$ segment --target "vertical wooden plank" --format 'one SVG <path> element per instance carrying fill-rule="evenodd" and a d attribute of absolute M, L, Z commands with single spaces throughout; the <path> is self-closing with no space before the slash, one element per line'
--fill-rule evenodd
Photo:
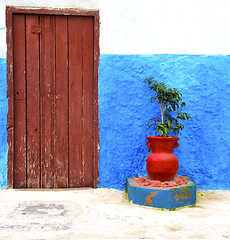
<path fill-rule="evenodd" d="M 69 19 L 69 187 L 82 187 L 83 182 L 82 155 L 82 66 L 82 17 L 70 16 Z"/>
<path fill-rule="evenodd" d="M 40 131 L 39 110 L 40 112 L 39 105 L 39 34 L 31 33 L 31 28 L 32 24 L 38 25 L 38 15 L 26 15 L 26 52 L 27 74 L 27 188 L 40 188 Z"/>
<path fill-rule="evenodd" d="M 99 57 L 100 53 L 99 46 L 99 27 L 100 23 L 99 16 L 99 12 L 94 12 L 94 113 L 93 111 L 94 117 L 94 157 L 93 161 L 94 175 L 93 187 L 96 188 L 98 183 L 99 172 L 98 170 L 99 150 L 99 117 L 98 113 L 99 109 L 98 102 L 98 73 Z"/>
<path fill-rule="evenodd" d="M 55 146 L 55 154 L 56 176 L 56 186 L 54 187 L 61 188 L 68 187 L 68 57 L 67 20 L 67 16 L 56 16 L 56 84 L 56 94 L 55 98 L 56 114 L 56 124 L 55 129 L 56 133 Z"/>
<path fill-rule="evenodd" d="M 25 94 L 26 90 L 25 88 L 26 84 L 25 73 L 25 15 L 13 15 L 13 45 L 14 53 L 13 62 L 14 84 L 14 115 L 15 131 L 14 146 L 15 144 L 14 151 L 14 188 L 26 187 L 26 98 Z"/>
<path fill-rule="evenodd" d="M 54 115 L 54 91 L 55 57 L 55 16 L 43 15 L 41 18 L 42 33 L 40 39 L 40 84 L 41 106 L 41 168 L 41 188 L 54 188 L 54 174 L 53 151 L 53 147 Z"/>
<path fill-rule="evenodd" d="M 93 17 L 85 17 L 83 24 L 83 158 L 84 164 L 83 162 L 84 180 L 84 187 L 93 186 L 94 178 L 93 160 L 94 156 L 93 157 L 94 145 L 94 118 L 93 114 L 94 110 L 93 106 L 94 96 L 94 37 L 94 27 L 93 29 L 94 24 Z"/>
<path fill-rule="evenodd" d="M 13 172 L 14 166 L 13 162 L 14 156 L 14 91 L 13 82 L 14 84 L 13 77 L 13 20 L 12 7 L 7 6 L 6 9 L 6 30 L 7 52 L 7 91 L 8 105 L 7 126 L 8 126 L 7 131 L 8 156 L 7 173 L 7 186 L 12 189 L 13 185 L 14 171 Z"/>

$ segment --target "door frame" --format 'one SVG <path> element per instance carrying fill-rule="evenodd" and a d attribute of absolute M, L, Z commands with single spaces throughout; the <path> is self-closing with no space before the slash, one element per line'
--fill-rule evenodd
<path fill-rule="evenodd" d="M 18 7 L 6 6 L 6 31 L 7 53 L 7 95 L 8 101 L 7 130 L 8 158 L 7 179 L 7 186 L 12 189 L 14 185 L 14 137 L 15 133 L 14 128 L 14 90 L 13 67 L 13 28 L 12 24 L 13 20 L 13 14 L 26 14 L 47 15 L 51 15 L 86 16 L 94 18 L 94 79 L 93 85 L 94 89 L 94 100 L 93 104 L 94 108 L 93 110 L 94 126 L 93 130 L 94 138 L 93 161 L 93 187 L 96 188 L 98 183 L 98 179 L 99 173 L 98 169 L 99 153 L 99 131 L 98 100 L 98 70 L 100 50 L 99 49 L 99 29 L 100 25 L 99 18 L 99 10 L 73 9 L 66 9 L 44 8 Z"/>

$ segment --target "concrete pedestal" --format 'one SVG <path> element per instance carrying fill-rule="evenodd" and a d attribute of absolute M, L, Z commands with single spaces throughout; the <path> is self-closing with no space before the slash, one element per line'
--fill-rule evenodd
<path fill-rule="evenodd" d="M 196 201 L 196 185 L 189 177 L 185 176 L 188 183 L 184 185 L 173 187 L 164 188 L 160 187 L 156 187 L 142 186 L 138 185 L 135 178 L 127 178 L 127 193 L 130 201 L 134 203 L 139 205 L 157 208 L 169 209 L 168 210 L 182 207 L 195 205 Z"/>

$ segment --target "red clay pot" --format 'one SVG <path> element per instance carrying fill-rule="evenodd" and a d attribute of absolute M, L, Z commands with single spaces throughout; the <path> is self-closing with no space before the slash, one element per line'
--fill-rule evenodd
<path fill-rule="evenodd" d="M 150 151 L 150 146 L 152 150 L 152 151 L 150 155 L 147 157 L 147 171 L 149 175 L 150 179 L 154 180 L 165 181 L 171 181 L 175 176 L 178 170 L 179 166 L 178 159 L 174 153 L 173 154 L 173 149 L 179 147 L 179 143 L 177 141 L 180 139 L 177 137 L 163 137 L 147 136 L 148 142 L 147 140 L 146 144 L 148 147 L 148 151 Z"/>

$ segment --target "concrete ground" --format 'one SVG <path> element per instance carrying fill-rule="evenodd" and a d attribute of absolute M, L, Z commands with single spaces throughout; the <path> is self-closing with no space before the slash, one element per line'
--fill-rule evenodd
<path fill-rule="evenodd" d="M 195 207 L 189 207 L 180 209 L 173 211 L 164 211 L 152 208 L 144 207 L 129 203 L 124 192 L 115 190 L 98 188 L 99 189 L 39 191 L 34 190 L 11 190 L 13 189 L 0 190 L 0 239 L 8 240 L 12 239 L 16 240 L 18 239 L 22 240 L 33 239 L 39 240 L 48 239 L 125 239 L 226 239 L 230 238 L 230 191 L 207 191 L 197 193 L 197 203 Z"/>

